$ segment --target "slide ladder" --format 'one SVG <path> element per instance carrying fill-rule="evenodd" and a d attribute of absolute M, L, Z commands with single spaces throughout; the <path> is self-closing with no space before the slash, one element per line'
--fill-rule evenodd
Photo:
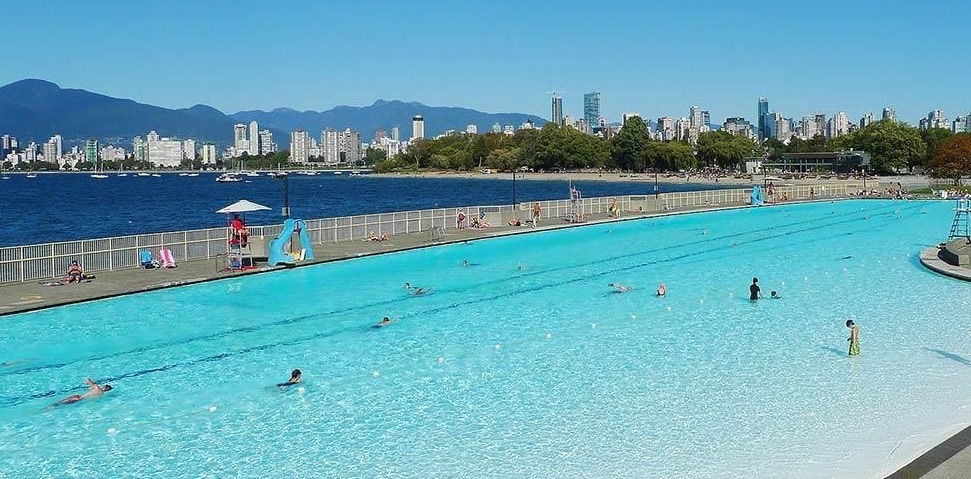
<path fill-rule="evenodd" d="M 306 223 L 304 220 L 287 219 L 284 223 L 283 229 L 280 235 L 270 241 L 268 256 L 268 265 L 273 266 L 284 264 L 293 264 L 299 260 L 310 260 L 314 259 L 314 255 L 312 245 L 310 240 Z M 287 243 L 290 241 L 294 232 L 298 233 L 298 237 L 300 242 L 300 249 L 295 253 L 286 250 Z"/>

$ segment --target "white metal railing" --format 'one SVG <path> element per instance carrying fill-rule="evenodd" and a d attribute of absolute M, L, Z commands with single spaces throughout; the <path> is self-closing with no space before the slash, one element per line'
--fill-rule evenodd
<path fill-rule="evenodd" d="M 526 221 L 531 218 L 533 205 L 539 202 L 541 209 L 540 219 L 567 218 L 579 213 L 583 216 L 606 213 L 615 199 L 621 212 L 656 212 L 698 207 L 740 205 L 749 202 L 751 188 L 668 193 L 656 195 L 637 195 L 525 202 L 517 205 L 457 207 L 306 220 L 309 235 L 313 245 L 365 239 L 370 231 L 389 236 L 437 230 L 454 230 L 460 226 L 457 221 L 458 211 L 466 213 L 465 226 L 475 216 L 499 215 L 515 215 Z M 228 227 L 159 233 L 0 248 L 0 283 L 14 283 L 62 277 L 72 260 L 78 260 L 87 272 L 91 273 L 140 267 L 139 252 L 146 249 L 156 253 L 164 247 L 171 250 L 176 261 L 204 260 L 227 254 Z M 808 199 L 812 195 L 819 198 L 847 196 L 848 191 L 855 191 L 856 185 L 828 184 L 821 185 L 777 186 L 773 196 L 765 198 L 770 202 L 780 201 L 784 196 L 789 199 Z M 282 225 L 249 226 L 251 237 L 273 238 L 282 232 Z"/>

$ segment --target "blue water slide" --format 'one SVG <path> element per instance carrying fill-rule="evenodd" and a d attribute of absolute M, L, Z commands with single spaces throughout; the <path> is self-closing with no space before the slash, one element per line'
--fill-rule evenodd
<path fill-rule="evenodd" d="M 757 185 L 754 185 L 751 195 L 751 205 L 758 206 L 764 204 L 764 200 L 761 188 Z"/>
<path fill-rule="evenodd" d="M 305 260 L 310 260 L 314 259 L 314 254 L 307 227 L 306 222 L 302 220 L 287 219 L 284 223 L 283 230 L 279 236 L 270 241 L 268 256 L 268 262 L 270 266 L 274 266 L 282 264 L 293 264 L 297 259 L 290 252 L 285 250 L 287 243 L 290 239 L 295 231 L 299 232 L 300 249 L 298 258 Z"/>

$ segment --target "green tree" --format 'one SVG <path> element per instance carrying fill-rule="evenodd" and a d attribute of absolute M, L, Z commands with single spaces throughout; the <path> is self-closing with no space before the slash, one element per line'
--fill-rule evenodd
<path fill-rule="evenodd" d="M 950 178 L 954 180 L 955 184 L 959 184 L 962 177 L 971 176 L 971 134 L 962 133 L 950 137 L 939 146 L 935 155 L 928 165 L 929 174 L 936 178 Z"/>
<path fill-rule="evenodd" d="M 927 146 L 925 156 L 915 163 L 907 164 L 910 168 L 926 166 L 937 156 L 938 151 L 945 142 L 950 139 L 953 135 L 950 130 L 943 128 L 931 128 L 920 131 L 921 138 Z"/>
<path fill-rule="evenodd" d="M 729 168 L 734 168 L 744 163 L 745 158 L 752 156 L 759 148 L 757 144 L 747 137 L 740 135 L 733 135 L 725 131 L 703 132 L 697 141 L 698 158 L 704 165 L 710 167 L 715 166 Z"/>
<path fill-rule="evenodd" d="M 927 147 L 918 130 L 908 125 L 890 120 L 880 120 L 857 132 L 849 138 L 849 146 L 863 150 L 871 155 L 873 170 L 886 173 L 896 172 L 907 167 L 912 164 L 918 164 L 925 156 Z"/>
<path fill-rule="evenodd" d="M 611 140 L 611 148 L 610 153 L 613 163 L 623 170 L 643 171 L 646 167 L 644 150 L 649 141 L 649 130 L 641 118 L 635 116 L 628 119 L 618 133 Z"/>
<path fill-rule="evenodd" d="M 416 171 L 420 169 L 423 163 L 426 165 L 432 154 L 431 149 L 431 141 L 423 138 L 418 138 L 409 145 L 407 149 L 407 156 L 411 159 Z"/>

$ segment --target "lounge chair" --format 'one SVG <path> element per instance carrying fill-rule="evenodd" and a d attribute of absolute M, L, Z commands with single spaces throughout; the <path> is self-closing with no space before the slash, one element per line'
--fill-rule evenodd
<path fill-rule="evenodd" d="M 173 254 L 171 250 L 167 248 L 164 248 L 159 251 L 159 257 L 161 260 L 161 267 L 166 268 L 177 268 Z"/>
<path fill-rule="evenodd" d="M 139 252 L 140 260 L 140 264 L 143 268 L 148 269 L 155 269 L 159 267 L 159 263 L 153 259 L 151 251 L 147 250 L 142 250 Z"/>

